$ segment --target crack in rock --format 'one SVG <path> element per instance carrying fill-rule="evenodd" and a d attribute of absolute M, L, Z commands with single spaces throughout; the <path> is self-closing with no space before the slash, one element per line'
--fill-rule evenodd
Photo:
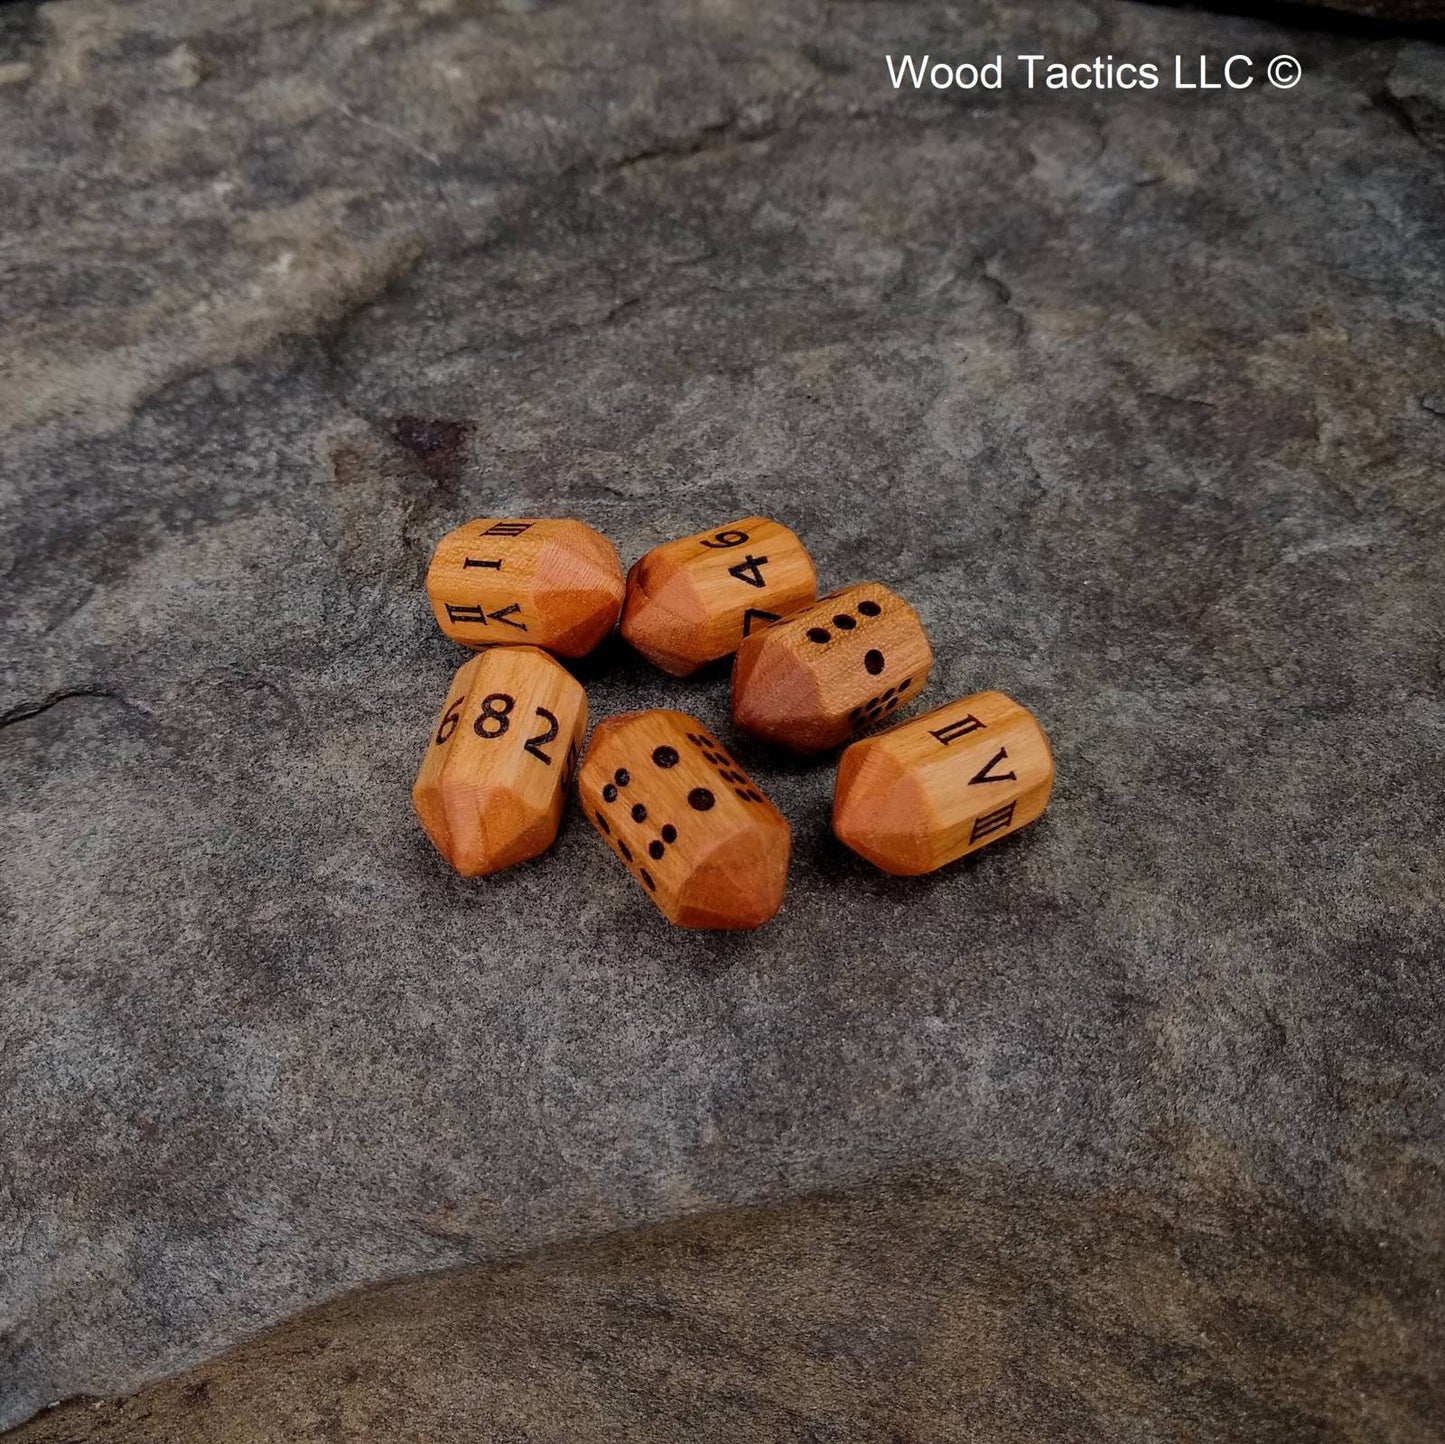
<path fill-rule="evenodd" d="M 91 698 L 115 701 L 125 705 L 129 705 L 123 696 L 99 685 L 84 685 L 58 690 L 50 693 L 43 698 L 19 703 L 0 714 L 0 729 L 29 720 L 42 714 L 64 701 L 77 698 Z"/>

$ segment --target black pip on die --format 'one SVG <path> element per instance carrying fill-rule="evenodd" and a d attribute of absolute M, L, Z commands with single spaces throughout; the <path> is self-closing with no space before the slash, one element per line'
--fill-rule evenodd
<path fill-rule="evenodd" d="M 924 687 L 932 664 L 932 650 L 917 614 L 900 596 L 877 582 L 849 586 L 747 638 L 738 649 L 733 671 L 732 700 L 734 723 L 746 732 L 803 754 L 833 748 L 889 718 Z"/>
<path fill-rule="evenodd" d="M 782 904 L 792 841 L 788 824 L 720 743 L 695 719 L 676 711 L 647 711 L 609 718 L 596 727 L 579 773 L 579 794 L 585 813 L 665 917 L 681 927 L 715 929 L 752 929 L 769 920 Z"/>

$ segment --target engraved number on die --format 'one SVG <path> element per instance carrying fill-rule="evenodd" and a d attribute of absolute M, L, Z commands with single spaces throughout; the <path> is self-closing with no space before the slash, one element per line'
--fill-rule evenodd
<path fill-rule="evenodd" d="M 969 785 L 1017 780 L 1016 774 L 1012 769 L 1005 773 L 995 773 L 993 769 L 1008 758 L 1007 748 L 1001 747 L 977 773 L 969 779 Z"/>
<path fill-rule="evenodd" d="M 473 725 L 476 735 L 486 740 L 495 740 L 507 734 L 511 724 L 511 715 L 516 705 L 516 698 L 510 694 L 498 692 L 486 695 L 482 700 L 480 712 Z M 555 714 L 543 707 L 535 707 L 535 716 L 545 723 L 543 731 L 525 741 L 524 750 L 548 766 L 552 764 L 552 757 L 543 750 L 544 745 L 554 741 L 560 733 L 560 723 Z M 572 751 L 568 752 L 568 771 L 572 764 Z"/>
<path fill-rule="evenodd" d="M 443 714 L 435 739 L 435 745 L 441 745 L 446 743 L 455 731 L 460 722 L 460 713 L 466 699 L 464 695 L 451 703 Z"/>
<path fill-rule="evenodd" d="M 943 746 L 948 746 L 954 741 L 975 731 L 982 729 L 987 725 L 970 713 L 938 729 L 931 730 L 930 734 Z"/>
<path fill-rule="evenodd" d="M 770 561 L 766 556 L 754 557 L 750 552 L 740 563 L 728 568 L 729 575 L 746 584 L 761 589 L 767 585 L 760 569 Z"/>
<path fill-rule="evenodd" d="M 498 692 L 489 694 L 482 699 L 480 712 L 473 725 L 477 736 L 491 740 L 504 736 L 510 728 L 510 715 L 515 706 L 515 699 L 512 695 Z"/>
<path fill-rule="evenodd" d="M 537 707 L 535 711 L 538 718 L 542 719 L 548 724 L 545 730 L 525 743 L 525 750 L 549 767 L 553 759 L 541 749 L 543 745 L 552 741 L 559 735 L 559 723 L 557 717 L 545 708 Z"/>

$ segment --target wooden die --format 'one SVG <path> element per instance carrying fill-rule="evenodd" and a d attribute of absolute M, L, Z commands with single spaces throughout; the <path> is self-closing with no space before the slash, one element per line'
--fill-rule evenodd
<path fill-rule="evenodd" d="M 673 711 L 646 711 L 609 718 L 597 726 L 578 775 L 583 810 L 666 918 L 679 926 L 708 929 L 752 929 L 774 916 L 783 901 L 791 844 L 789 824 L 724 749 L 695 718 Z"/>
<path fill-rule="evenodd" d="M 468 522 L 441 538 L 428 569 L 425 584 L 438 625 L 453 640 L 473 648 L 496 645 L 538 646 L 566 657 L 580 657 L 593 649 L 611 630 L 618 616 L 625 589 L 620 561 L 613 545 L 593 528 L 573 519 L 483 519 Z"/>
<path fill-rule="evenodd" d="M 620 630 L 627 641 L 663 671 L 675 676 L 687 676 L 708 663 L 732 654 L 748 635 L 815 600 L 816 576 L 812 560 L 797 535 L 778 523 L 755 515 L 656 547 L 636 562 L 629 573 Z"/>
<path fill-rule="evenodd" d="M 733 719 L 740 729 L 800 753 L 823 751 L 888 718 L 923 688 L 932 665 L 932 651 L 918 615 L 900 596 L 877 582 L 849 586 L 747 638 L 738 649 L 732 680 Z"/>
<path fill-rule="evenodd" d="M 1036 819 L 1045 810 L 1055 775 L 1048 741 L 1038 721 L 1021 705 L 999 692 L 986 692 L 963 698 L 890 730 L 851 745 L 841 756 L 835 786 L 832 826 L 840 841 L 890 874 L 913 875 L 929 872 L 1011 833 Z"/>
<path fill-rule="evenodd" d="M 555 840 L 587 720 L 585 689 L 552 658 L 536 648 L 497 648 L 485 650 L 457 670 L 413 789 L 414 806 L 421 824 L 437 849 L 463 877 L 488 874 L 539 855 Z"/>

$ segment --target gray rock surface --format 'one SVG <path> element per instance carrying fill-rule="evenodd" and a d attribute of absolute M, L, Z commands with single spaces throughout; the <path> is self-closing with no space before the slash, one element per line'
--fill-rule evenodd
<path fill-rule="evenodd" d="M 1050 1176 L 973 1166 L 905 1187 L 886 1179 L 867 1192 L 692 1219 L 363 1291 L 306 1313 L 224 1355 L 123 1399 L 70 1402 L 21 1428 L 13 1444 L 266 1444 L 345 1440 L 395 1444 L 461 1439 L 486 1444 L 608 1444 L 637 1440 L 716 1444 L 754 1441 L 845 1444 L 1011 1444 L 1037 1440 L 1279 1444 L 1353 1439 L 1438 1444 L 1445 1340 L 1437 1269 L 1382 1239 L 1352 1237 L 1254 1199 L 1244 1210 L 1216 1200 L 1181 1219 L 1167 1203 L 1136 1194 L 1058 1191 Z"/>
<path fill-rule="evenodd" d="M 1377 22 L 1390 27 L 1435 26 L 1445 20 L 1445 4 L 1440 0 L 1279 0 L 1279 4 L 1266 0 L 1256 3 L 1246 0 L 1224 1 L 1210 8 L 1239 11 L 1248 14 L 1262 14 L 1291 23 L 1306 25 L 1329 24 L 1328 12 L 1339 12 L 1345 25 L 1353 24 L 1352 17 L 1360 17 L 1366 22 Z M 1164 4 L 1175 0 L 1163 0 Z"/>
<path fill-rule="evenodd" d="M 64 2 L 0 8 L 0 247 L 4 878 L 0 1079 L 0 1419 L 13 1423 L 54 1398 L 135 1387 L 354 1285 L 822 1187 L 866 1192 L 880 1172 L 987 1166 L 1091 1198 L 1147 1192 L 1177 1210 L 1277 1208 L 1438 1264 L 1442 1202 L 1442 457 L 1445 453 L 1445 53 L 1425 42 L 1292 32 L 1249 20 L 1121 4 L 680 4 L 662 21 L 629 4 Z M 575 815 L 548 857 L 482 883 L 448 876 L 410 816 L 408 786 L 457 651 L 435 631 L 419 587 L 433 539 L 468 515 L 568 512 L 603 528 L 628 560 L 662 539 L 756 510 L 803 534 L 828 585 L 877 575 L 919 607 L 940 658 L 926 705 L 987 685 L 1024 699 L 1052 734 L 1060 783 L 1041 824 L 960 867 L 911 883 L 879 876 L 828 838 L 830 770 L 736 748 L 795 825 L 792 891 L 776 923 L 742 939 L 670 932 Z M 1299 55 L 1302 85 L 1221 95 L 893 92 L 884 54 Z M 594 714 L 667 704 L 727 727 L 721 677 L 676 684 L 612 643 L 581 666 Z"/>

